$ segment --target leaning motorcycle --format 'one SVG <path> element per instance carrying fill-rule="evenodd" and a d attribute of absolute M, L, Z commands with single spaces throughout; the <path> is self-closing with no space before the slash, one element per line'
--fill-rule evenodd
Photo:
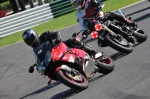
<path fill-rule="evenodd" d="M 86 20 L 88 29 L 90 29 L 91 33 L 90 34 L 93 39 L 98 39 L 98 42 L 99 46 L 103 47 L 104 46 L 109 46 L 118 51 L 122 52 L 129 53 L 133 51 L 133 48 L 131 44 L 124 38 L 120 35 L 114 32 L 110 29 L 108 27 L 109 24 L 105 23 L 107 22 L 104 23 L 98 20 L 94 20 L 96 19 L 92 20 L 92 23 L 91 20 Z"/>
<path fill-rule="evenodd" d="M 105 46 L 109 46 L 118 51 L 122 52 L 129 53 L 133 51 L 133 47 L 132 46 L 127 40 L 117 33 L 111 30 L 109 27 L 110 23 L 109 25 L 109 20 L 108 20 L 104 22 L 101 20 L 99 19 L 105 16 L 104 15 L 102 11 L 101 11 L 104 6 L 104 2 L 103 4 L 102 2 L 101 7 L 98 12 L 95 16 L 94 19 L 90 20 L 92 19 L 85 19 L 84 24 L 88 31 L 89 32 L 90 32 L 92 38 L 94 39 L 98 39 L 98 42 L 99 46 L 103 47 Z"/>
<path fill-rule="evenodd" d="M 117 33 L 120 33 L 118 34 L 122 36 L 127 40 L 129 40 L 127 41 L 134 45 L 135 44 L 138 42 L 141 43 L 143 42 L 147 39 L 148 35 L 143 31 L 145 30 L 142 30 L 137 24 L 135 27 L 131 26 L 129 26 L 125 23 L 119 21 L 115 19 L 110 23 L 109 27 L 111 30 Z M 115 13 L 121 15 L 125 18 L 129 20 L 127 21 L 132 21 L 131 17 L 128 17 L 123 14 L 121 10 L 116 10 Z"/>
<path fill-rule="evenodd" d="M 95 59 L 90 57 L 86 52 L 80 49 L 75 48 L 71 48 L 67 47 L 65 43 L 62 42 L 53 47 L 44 43 L 37 47 L 38 48 L 33 49 L 35 57 L 37 61 L 36 66 L 38 72 L 42 75 L 47 76 L 50 78 L 50 83 L 52 79 L 53 80 L 62 82 L 62 83 L 71 88 L 79 90 L 83 90 L 87 88 L 89 84 L 88 79 L 92 78 L 96 72 L 107 74 L 113 71 L 114 67 L 114 65 L 113 61 L 110 57 L 103 53 L 99 53 Z M 34 66 L 31 66 L 29 70 L 30 72 L 30 73 L 34 71 Z"/>

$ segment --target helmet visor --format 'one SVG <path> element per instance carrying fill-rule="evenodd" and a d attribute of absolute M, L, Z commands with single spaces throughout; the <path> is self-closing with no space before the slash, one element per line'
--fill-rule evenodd
<path fill-rule="evenodd" d="M 35 37 L 32 33 L 30 36 L 25 35 L 23 36 L 24 40 L 27 45 L 31 46 L 31 45 L 35 39 Z"/>
<path fill-rule="evenodd" d="M 28 37 L 24 37 L 24 40 L 26 44 L 32 47 L 37 46 L 39 42 L 39 39 L 37 38 L 32 34 Z"/>

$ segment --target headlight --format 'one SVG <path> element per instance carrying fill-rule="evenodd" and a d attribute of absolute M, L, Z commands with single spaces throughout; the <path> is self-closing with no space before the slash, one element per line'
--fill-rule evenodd
<path fill-rule="evenodd" d="M 44 66 L 38 66 L 37 71 L 40 73 L 44 73 L 46 69 Z"/>
<path fill-rule="evenodd" d="M 96 31 L 101 31 L 102 29 L 102 25 L 99 23 L 94 26 L 94 27 Z"/>
<path fill-rule="evenodd" d="M 99 33 L 96 31 L 92 31 L 91 36 L 94 40 L 95 39 L 98 37 Z"/>

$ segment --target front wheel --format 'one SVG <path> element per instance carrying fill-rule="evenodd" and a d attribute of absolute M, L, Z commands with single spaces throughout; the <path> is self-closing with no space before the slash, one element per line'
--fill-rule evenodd
<path fill-rule="evenodd" d="M 128 41 L 123 38 L 124 37 L 118 36 L 117 38 L 113 37 L 112 36 L 108 34 L 109 35 L 106 35 L 104 40 L 107 45 L 118 51 L 122 52 L 129 53 L 133 51 L 133 47 L 132 46 Z"/>
<path fill-rule="evenodd" d="M 103 53 L 103 54 L 100 58 L 96 59 L 96 65 L 99 69 L 98 73 L 99 72 L 100 73 L 107 74 L 113 71 L 114 69 L 115 64 L 114 63 L 112 59 L 107 55 Z"/>
<path fill-rule="evenodd" d="M 87 88 L 88 88 L 89 83 L 86 77 L 82 75 L 82 74 L 78 72 L 78 74 L 74 75 L 72 75 L 72 74 L 60 69 L 60 70 L 57 71 L 56 74 L 57 79 L 64 84 L 69 87 L 75 89 L 79 90 L 83 90 Z"/>

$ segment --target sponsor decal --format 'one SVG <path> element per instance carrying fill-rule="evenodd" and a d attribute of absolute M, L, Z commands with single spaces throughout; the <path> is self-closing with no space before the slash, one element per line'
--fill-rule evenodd
<path fill-rule="evenodd" d="M 39 49 L 38 54 L 41 54 L 42 52 L 42 50 L 40 50 Z"/>

